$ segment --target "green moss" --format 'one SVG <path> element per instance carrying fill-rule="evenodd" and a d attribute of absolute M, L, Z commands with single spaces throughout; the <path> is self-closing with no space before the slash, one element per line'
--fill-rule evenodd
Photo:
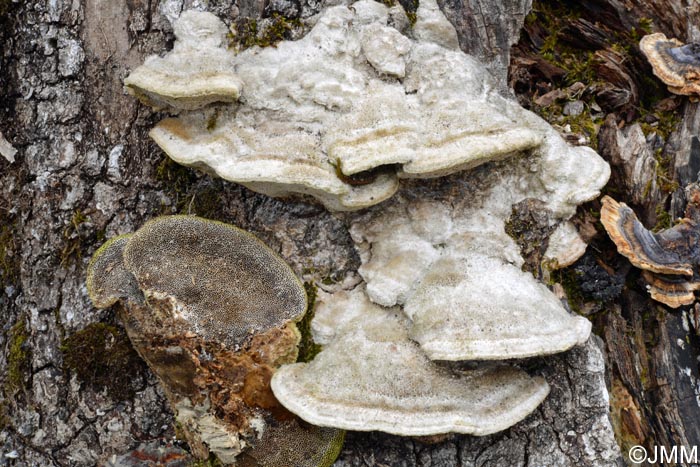
<path fill-rule="evenodd" d="M 552 272 L 551 280 L 560 284 L 564 290 L 571 308 L 573 312 L 580 313 L 581 311 L 581 307 L 585 300 L 579 282 L 579 278 L 580 274 L 573 268 L 565 268 Z"/>
<path fill-rule="evenodd" d="M 632 41 L 639 42 L 643 36 L 652 32 L 653 20 L 649 18 L 644 17 L 640 19 L 637 27 L 633 27 L 630 32 L 629 35 Z"/>
<path fill-rule="evenodd" d="M 419 6 L 419 0 L 399 0 L 399 2 L 403 8 L 409 21 L 411 27 L 413 27 L 417 21 L 417 17 L 416 13 Z"/>
<path fill-rule="evenodd" d="M 408 11 L 406 13 L 409 23 L 411 27 L 415 26 L 415 25 L 417 21 L 417 16 L 416 12 Z"/>
<path fill-rule="evenodd" d="M 230 36 L 229 46 L 239 50 L 243 50 L 253 46 L 266 47 L 275 46 L 281 41 L 289 38 L 292 31 L 303 29 L 303 25 L 299 19 L 288 18 L 277 13 L 273 13 L 271 17 L 261 24 L 256 19 L 250 18 L 245 18 L 239 21 L 235 29 L 235 33 Z"/>
<path fill-rule="evenodd" d="M 190 467 L 222 467 L 225 465 L 219 461 L 214 454 L 211 454 L 209 459 L 195 461 L 190 464 Z"/>
<path fill-rule="evenodd" d="M 656 222 L 655 226 L 651 230 L 654 232 L 658 232 L 670 228 L 672 224 L 672 218 L 669 212 L 664 209 L 661 205 L 657 205 L 655 212 L 656 216 Z"/>
<path fill-rule="evenodd" d="M 206 218 L 215 217 L 221 208 L 220 195 L 220 181 L 215 180 L 208 184 L 198 183 L 198 177 L 194 170 L 178 164 L 166 156 L 156 167 L 155 179 L 163 183 L 164 189 L 172 200 L 174 205 L 174 209 L 177 214 L 194 214 Z M 171 214 L 173 206 L 162 206 L 163 213 Z"/>
<path fill-rule="evenodd" d="M 234 43 L 237 43 L 238 46 L 243 49 L 256 45 L 258 31 L 257 20 L 250 18 L 245 18 L 240 24 L 237 35 L 233 39 Z"/>
<path fill-rule="evenodd" d="M 587 109 L 579 115 L 575 116 L 564 116 L 562 123 L 565 125 L 569 125 L 573 133 L 581 134 L 587 136 L 590 141 L 589 146 L 597 150 L 598 146 L 598 132 L 602 122 L 599 120 L 594 120 L 591 115 L 589 110 Z"/>
<path fill-rule="evenodd" d="M 540 56 L 551 63 L 567 71 L 565 79 L 567 83 L 571 84 L 577 81 L 590 83 L 596 75 L 591 67 L 594 61 L 594 56 L 590 52 L 580 50 L 567 46 L 559 41 L 563 31 L 567 24 L 576 20 L 582 15 L 579 7 L 543 2 L 538 2 L 533 4 L 532 10 L 526 18 L 526 23 L 530 25 L 537 23 L 548 33 L 538 51 Z"/>
<path fill-rule="evenodd" d="M 60 253 L 61 267 L 66 267 L 73 262 L 82 259 L 82 243 L 79 228 L 80 230 L 80 225 L 89 220 L 79 209 L 78 209 L 73 212 L 69 225 L 64 229 L 62 237 L 64 245 Z"/>
<path fill-rule="evenodd" d="M 164 184 L 170 192 L 177 194 L 183 194 L 187 192 L 196 179 L 196 175 L 192 169 L 178 164 L 165 155 L 158 165 L 155 170 L 155 178 Z"/>
<path fill-rule="evenodd" d="M 16 225 L 3 222 L 2 216 L 0 216 L 0 282 L 7 284 L 16 282 L 19 267 L 18 262 L 19 257 L 15 253 L 17 245 L 15 241 L 15 229 Z"/>
<path fill-rule="evenodd" d="M 25 385 L 26 375 L 29 370 L 31 354 L 26 344 L 29 336 L 24 319 L 21 317 L 10 329 L 8 336 L 8 340 L 9 344 L 7 358 L 7 373 L 4 388 L 5 394 L 8 398 L 13 395 L 18 391 L 24 389 Z"/>
<path fill-rule="evenodd" d="M 188 213 L 195 214 L 204 218 L 214 217 L 220 208 L 221 204 L 220 199 L 220 191 L 213 187 L 207 187 L 193 195 L 193 199 L 188 208 Z"/>
<path fill-rule="evenodd" d="M 671 155 L 664 155 L 662 150 L 660 149 L 655 152 L 655 159 L 657 163 L 655 169 L 655 174 L 657 186 L 662 192 L 670 194 L 678 190 L 679 186 L 678 182 L 674 178 L 674 169 Z"/>
<path fill-rule="evenodd" d="M 122 329 L 103 323 L 93 323 L 63 340 L 60 348 L 64 358 L 64 366 L 74 372 L 82 383 L 90 386 L 97 391 L 104 389 L 114 401 L 131 399 L 134 395 L 133 382 L 145 369 L 144 364 L 138 355 L 132 347 L 128 338 Z"/>
<path fill-rule="evenodd" d="M 654 133 L 658 135 L 666 140 L 677 128 L 682 119 L 676 112 L 670 111 L 657 111 L 652 114 L 658 120 L 652 124 L 648 123 L 642 121 L 641 126 L 645 136 Z M 641 116 L 642 118 L 646 116 L 651 112 L 641 109 Z"/>
<path fill-rule="evenodd" d="M 317 293 L 317 288 L 312 282 L 305 282 L 304 286 L 307 296 L 307 309 L 301 321 L 297 323 L 297 327 L 300 332 L 301 336 L 299 347 L 299 351 L 298 362 L 307 362 L 312 360 L 321 350 L 322 346 L 318 344 L 314 343 L 311 331 L 311 322 L 314 316 L 314 312 Z"/>
<path fill-rule="evenodd" d="M 274 46 L 281 41 L 285 39 L 290 32 L 296 29 L 300 29 L 302 25 L 299 19 L 289 19 L 276 13 L 271 17 L 272 22 L 269 26 L 265 28 L 256 45 L 263 47 Z"/>
<path fill-rule="evenodd" d="M 598 144 L 598 133 L 603 121 L 599 118 L 594 119 L 591 114 L 589 107 L 586 107 L 582 113 L 578 115 L 563 115 L 563 105 L 554 103 L 548 106 L 540 107 L 535 105 L 533 109 L 538 115 L 550 123 L 561 127 L 569 125 L 573 133 L 579 134 L 588 137 L 589 141 L 589 146 L 597 150 Z"/>

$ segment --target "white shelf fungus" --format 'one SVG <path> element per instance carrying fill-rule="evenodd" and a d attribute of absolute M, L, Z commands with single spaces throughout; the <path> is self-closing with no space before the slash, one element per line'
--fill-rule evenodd
<path fill-rule="evenodd" d="M 151 56 L 147 58 L 144 64 L 132 72 L 124 81 L 127 90 L 146 104 L 157 108 L 170 107 L 189 110 L 200 108 L 214 102 L 235 102 L 240 96 L 242 83 L 235 73 L 233 68 L 232 55 L 225 49 L 227 30 L 226 26 L 213 15 L 194 11 L 184 11 L 174 26 L 176 39 L 173 50 L 165 57 Z"/>
<path fill-rule="evenodd" d="M 358 248 L 362 262 L 359 272 L 367 284 L 367 292 L 371 300 L 383 306 L 401 305 L 411 321 L 410 335 L 433 360 L 492 360 L 528 357 L 564 351 L 588 338 L 591 327 L 589 320 L 569 314 L 557 298 L 530 274 L 521 270 L 523 262 L 518 246 L 507 234 L 504 227 L 512 212 L 512 206 L 526 199 L 539 199 L 550 212 L 552 225 L 563 222 L 574 213 L 577 202 L 595 197 L 610 173 L 607 166 L 594 152 L 559 144 L 558 136 L 549 134 L 539 156 L 505 161 L 469 173 L 460 181 L 450 181 L 441 190 L 416 194 L 408 191 L 354 219 L 351 234 Z M 560 247 L 554 237 L 554 253 L 562 256 L 546 258 L 548 262 L 570 262 L 573 255 L 582 254 L 583 250 L 556 252 Z"/>
<path fill-rule="evenodd" d="M 243 82 L 239 104 L 194 112 L 163 121 L 152 130 L 151 137 L 176 162 L 204 169 L 274 197 L 298 192 L 314 196 L 332 210 L 352 210 L 374 205 L 392 196 L 398 187 L 398 177 L 439 177 L 539 147 L 549 128 L 536 118 L 522 116 L 528 112 L 498 94 L 496 84 L 483 65 L 458 49 L 456 32 L 432 0 L 421 1 L 412 40 L 388 24 L 389 8 L 370 0 L 362 0 L 351 5 L 327 8 L 305 37 L 266 48 L 253 47 L 234 56 L 223 45 L 206 53 L 229 54 L 227 60 L 216 60 Z M 203 56 L 201 49 L 187 48 L 180 35 L 174 50 L 163 58 L 151 58 L 144 67 L 135 70 L 125 83 L 133 89 L 136 78 L 154 68 L 153 64 L 177 60 L 187 61 L 186 55 Z M 216 17 L 208 13 L 189 12 L 177 21 L 178 30 L 189 30 L 203 22 L 215 29 Z M 211 72 L 205 71 L 191 78 L 194 83 L 204 82 Z"/>
<path fill-rule="evenodd" d="M 571 265 L 577 261 L 585 252 L 587 245 L 581 237 L 573 223 L 569 221 L 565 221 L 558 226 L 549 238 L 549 243 L 544 256 L 544 259 L 551 270 L 560 269 Z"/>
<path fill-rule="evenodd" d="M 533 411 L 548 394 L 549 388 L 543 378 L 531 378 L 525 372 L 509 366 L 483 364 L 472 369 L 455 371 L 432 362 L 408 336 L 407 320 L 398 309 L 385 309 L 369 302 L 361 286 L 349 293 L 342 292 L 332 296 L 332 302 L 319 307 L 315 320 L 333 321 L 337 315 L 350 314 L 353 318 L 336 327 L 335 335 L 313 361 L 283 366 L 272 378 L 272 389 L 282 404 L 308 422 L 320 426 L 331 426 L 360 431 L 378 430 L 399 435 L 416 436 L 453 432 L 485 435 L 502 430 L 520 421 Z"/>
<path fill-rule="evenodd" d="M 160 217 L 147 223 L 137 232 L 110 240 L 96 252 L 88 268 L 87 289 L 96 307 L 104 308 L 120 302 L 119 314 L 134 346 L 160 380 L 193 455 L 203 460 L 214 454 L 223 464 L 244 467 L 330 467 L 340 451 L 344 434 L 339 430 L 307 426 L 282 407 L 271 392 L 270 379 L 280 365 L 296 361 L 300 336 L 295 324 L 305 312 L 307 301 L 304 289 L 290 268 L 266 246 L 252 235 L 230 225 L 187 216 Z"/>

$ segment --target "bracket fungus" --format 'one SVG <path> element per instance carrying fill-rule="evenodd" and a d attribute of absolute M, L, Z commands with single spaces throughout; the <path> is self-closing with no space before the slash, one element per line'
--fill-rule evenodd
<path fill-rule="evenodd" d="M 222 60 L 243 84 L 238 104 L 199 110 L 161 121 L 149 134 L 174 161 L 206 170 L 260 192 L 276 197 L 298 192 L 316 197 L 331 210 L 354 210 L 377 204 L 396 193 L 399 178 L 423 178 L 447 175 L 539 147 L 548 134 L 549 127 L 513 101 L 502 97 L 494 80 L 481 63 L 457 49 L 456 32 L 432 0 L 421 2 L 417 11 L 413 40 L 389 25 L 392 9 L 371 0 L 361 0 L 351 5 L 326 8 L 308 34 L 298 41 L 283 41 L 273 48 L 252 47 L 236 55 L 220 46 L 217 53 L 230 53 L 229 60 Z M 137 77 L 149 73 L 154 61 L 181 60 L 180 37 L 174 50 L 162 59 L 151 58 L 145 66 L 135 69 L 125 83 L 133 89 Z M 217 19 L 209 13 L 191 12 L 177 20 L 177 29 L 191 30 L 190 22 L 216 23 Z"/>
<path fill-rule="evenodd" d="M 452 432 L 486 435 L 505 429 L 523 419 L 539 405 L 549 392 L 549 385 L 541 378 L 531 378 L 524 371 L 504 365 L 483 364 L 470 369 L 453 370 L 432 362 L 408 336 L 408 319 L 397 309 L 386 309 L 370 302 L 360 286 L 350 292 L 340 292 L 331 297 L 332 302 L 320 304 L 314 321 L 336 322 L 333 334 L 320 338 L 326 345 L 313 361 L 283 366 L 272 378 L 272 389 L 282 404 L 311 424 L 363 431 L 377 430 L 405 436 L 431 435 Z"/>
<path fill-rule="evenodd" d="M 643 277 L 647 283 L 647 288 L 652 298 L 673 308 L 694 303 L 695 299 L 694 291 L 700 290 L 700 279 L 697 268 L 700 251 L 700 184 L 690 184 L 686 189 L 686 198 L 688 202 L 686 209 L 686 217 L 680 220 L 678 224 L 668 229 L 655 233 L 646 229 L 637 218 L 633 210 L 624 203 L 618 203 L 607 195 L 602 199 L 601 220 L 608 234 L 617 247 L 619 253 L 628 258 L 634 266 L 643 270 Z"/>
<path fill-rule="evenodd" d="M 573 237 L 567 221 L 579 203 L 596 196 L 610 173 L 607 165 L 588 148 L 570 148 L 554 132 L 548 134 L 541 148 L 525 157 L 494 161 L 460 177 L 451 177 L 436 185 L 416 184 L 384 203 L 351 218 L 351 233 L 362 262 L 359 272 L 365 283 L 351 292 L 319 293 L 320 304 L 312 324 L 316 341 L 326 345 L 312 362 L 284 366 L 272 377 L 272 390 L 283 405 L 310 423 L 359 430 L 380 430 L 403 435 L 425 435 L 452 432 L 487 434 L 507 428 L 534 410 L 547 394 L 546 382 L 510 367 L 476 360 L 502 360 L 561 352 L 588 339 L 592 324 L 584 318 L 569 314 L 558 299 L 530 274 L 521 270 L 524 261 L 517 243 L 507 235 L 505 226 L 515 204 L 532 198 L 545 209 L 556 235 L 547 261 L 560 265 L 583 253 L 579 246 L 573 253 L 557 244 Z M 455 375 L 450 363 L 433 360 L 470 361 L 471 369 Z"/>
<path fill-rule="evenodd" d="M 260 241 L 248 233 L 229 225 L 188 216 L 174 216 L 153 219 L 136 232 L 111 240 L 95 253 L 88 270 L 88 292 L 95 305 L 102 308 L 119 302 L 121 318 L 133 345 L 159 378 L 194 455 L 204 460 L 212 453 L 227 465 L 276 467 L 292 465 L 315 467 L 331 465 L 339 452 L 343 437 L 342 431 L 309 426 L 284 409 L 273 396 L 268 382 L 280 364 L 296 362 L 300 335 L 295 325 L 305 312 L 307 298 L 303 287 L 290 268 Z"/>
<path fill-rule="evenodd" d="M 235 102 L 240 96 L 242 82 L 234 72 L 230 54 L 225 49 L 227 30 L 226 26 L 214 16 L 193 11 L 184 11 L 173 27 L 176 39 L 173 51 L 164 57 L 152 56 L 148 57 L 143 65 L 132 72 L 124 81 L 127 91 L 148 105 L 157 108 L 172 107 L 177 109 L 190 110 L 203 107 L 214 102 Z"/>
<path fill-rule="evenodd" d="M 438 192 L 397 196 L 354 220 L 351 231 L 362 262 L 359 272 L 367 284 L 367 293 L 372 301 L 383 306 L 400 305 L 411 320 L 410 335 L 433 360 L 492 360 L 518 358 L 561 352 L 588 339 L 591 327 L 589 320 L 569 314 L 558 299 L 529 273 L 521 270 L 524 261 L 517 243 L 506 233 L 505 224 L 511 214 L 511 206 L 525 199 L 539 199 L 551 214 L 550 223 L 561 226 L 573 212 L 582 192 L 593 198 L 605 181 L 599 159 L 557 151 L 538 157 L 502 161 L 471 173 L 461 181 L 453 181 Z M 571 235 L 557 235 L 548 251 L 547 263 L 558 265 L 576 260 L 575 254 L 582 255 L 583 248 L 573 252 L 555 244 Z M 551 173 L 557 173 L 556 184 Z M 562 164 L 553 163 L 559 157 Z"/>
<path fill-rule="evenodd" d="M 242 84 L 239 101 L 187 111 L 159 123 L 149 134 L 172 159 L 276 197 L 296 193 L 314 196 L 332 211 L 368 210 L 346 216 L 362 263 L 359 272 L 365 282 L 351 291 L 326 295 L 311 327 L 324 348 L 311 363 L 293 363 L 294 324 L 302 310 L 279 302 L 297 294 L 290 290 L 274 294 L 261 322 L 257 317 L 232 330 L 209 319 L 188 325 L 188 335 L 175 342 L 157 332 L 160 354 L 152 355 L 153 340 L 135 339 L 142 354 L 156 363 L 182 361 L 170 348 L 182 349 L 197 370 L 197 378 L 188 381 L 170 363 L 161 373 L 167 387 L 178 388 L 175 406 L 181 423 L 215 443 L 231 444 L 217 424 L 229 423 L 230 404 L 213 409 L 222 400 L 213 389 L 204 402 L 186 395 L 192 386 L 222 377 L 201 359 L 207 354 L 247 369 L 240 359 L 264 359 L 265 373 L 238 379 L 237 396 L 252 404 L 277 421 L 289 409 L 306 421 L 324 426 L 419 436 L 452 432 L 486 434 L 502 430 L 524 418 L 547 396 L 547 383 L 518 369 L 483 360 L 502 360 L 561 352 L 588 339 L 591 323 L 568 313 L 560 301 L 531 274 L 520 269 L 524 263 L 517 242 L 506 233 L 506 224 L 518 202 L 543 207 L 544 232 L 552 232 L 544 261 L 552 268 L 571 263 L 584 252 L 582 242 L 568 221 L 580 203 L 597 197 L 610 175 L 610 167 L 590 148 L 569 146 L 548 123 L 498 93 L 498 86 L 482 64 L 459 50 L 456 32 L 433 0 L 421 0 L 410 37 L 393 19 L 403 14 L 401 7 L 361 0 L 351 4 L 328 7 L 316 18 L 314 27 L 301 40 L 280 42 L 275 48 L 251 47 L 225 62 Z M 142 336 L 144 323 L 162 319 L 163 309 L 179 321 L 209 314 L 240 295 L 223 290 L 207 272 L 212 266 L 233 275 L 233 253 L 174 225 L 167 228 L 179 232 L 171 245 L 162 242 L 173 235 L 156 224 L 124 241 L 123 266 L 135 279 L 145 305 L 127 306 L 127 328 Z M 180 18 L 177 28 L 190 31 L 189 22 L 215 25 L 218 20 L 208 13 L 190 12 Z M 213 349 L 195 353 L 188 339 L 210 339 L 234 354 L 215 354 Z M 250 420 L 249 431 L 236 425 L 237 441 L 255 444 L 250 452 L 264 452 L 249 437 L 259 423 Z M 169 251 L 198 245 L 216 253 L 210 259 Z M 336 432 L 321 432 L 319 445 L 329 450 Z M 439 183 L 405 180 L 399 192 L 399 179 L 444 177 Z M 182 274 L 184 259 L 195 263 L 198 274 Z M 239 445 L 216 451 L 218 455 L 247 452 Z M 119 298 L 134 287 L 124 282 L 114 293 Z M 102 304 L 105 287 L 92 287 Z M 460 365 L 433 360 L 473 361 Z M 564 246 L 573 239 L 579 239 L 573 249 Z M 275 397 L 266 389 L 270 376 Z M 178 45 L 165 60 L 183 49 Z M 219 44 L 217 53 L 231 53 Z M 218 255 L 226 264 L 215 267 Z M 118 269 L 104 272 L 120 277 Z M 247 393 L 245 387 L 264 388 Z M 253 336 L 241 331 L 253 327 Z"/>
<path fill-rule="evenodd" d="M 676 94 L 691 96 L 696 99 L 700 96 L 700 44 L 696 43 L 685 44 L 674 38 L 667 39 L 663 33 L 655 33 L 644 36 L 640 41 L 640 48 L 647 58 L 653 69 L 653 73 L 667 85 L 669 90 Z"/>

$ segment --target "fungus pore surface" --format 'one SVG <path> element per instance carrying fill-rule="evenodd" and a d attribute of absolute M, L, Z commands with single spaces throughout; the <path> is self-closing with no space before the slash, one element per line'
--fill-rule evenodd
<path fill-rule="evenodd" d="M 306 309 L 306 293 L 290 267 L 254 236 L 230 225 L 188 216 L 174 216 L 153 219 L 135 233 L 110 240 L 96 252 L 88 268 L 88 293 L 97 307 L 106 307 L 118 302 L 118 311 L 132 343 L 160 380 L 193 455 L 202 460 L 213 454 L 226 465 L 286 467 L 290 459 L 299 467 L 329 467 L 342 447 L 343 433 L 334 429 L 310 426 L 301 421 L 279 404 L 270 390 L 270 379 L 280 365 L 296 362 L 300 335 L 295 325 Z"/>
<path fill-rule="evenodd" d="M 183 319 L 196 323 L 196 333 L 231 346 L 240 345 L 243 340 L 250 335 L 300 319 L 306 308 L 306 294 L 301 283 L 288 266 L 261 242 L 249 233 L 226 224 L 211 221 L 205 222 L 189 217 L 165 217 L 148 222 L 129 239 L 123 254 L 125 266 L 137 280 L 146 297 L 172 300 L 174 312 L 181 314 Z"/>

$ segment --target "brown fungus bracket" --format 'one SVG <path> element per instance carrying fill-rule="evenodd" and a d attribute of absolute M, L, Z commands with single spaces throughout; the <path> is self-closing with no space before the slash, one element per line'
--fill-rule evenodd
<path fill-rule="evenodd" d="M 104 308 L 120 302 L 119 312 L 132 343 L 161 381 L 183 433 L 195 457 L 205 459 L 214 453 L 225 465 L 278 467 L 291 465 L 314 467 L 331 465 L 339 453 L 343 438 L 343 431 L 309 426 L 282 407 L 271 392 L 270 379 L 281 364 L 296 362 L 300 335 L 295 324 L 305 312 L 307 301 L 304 288 L 287 264 L 254 236 L 230 225 L 188 216 L 173 216 L 154 219 L 133 234 L 117 237 L 100 248 L 91 261 L 88 272 L 88 293 L 97 307 Z"/>
<path fill-rule="evenodd" d="M 661 32 L 644 36 L 640 42 L 640 47 L 653 68 L 653 73 L 667 85 L 669 90 L 676 94 L 692 96 L 697 99 L 700 94 L 700 44 L 694 43 L 685 44 L 674 38 L 668 39 Z"/>
<path fill-rule="evenodd" d="M 693 184 L 686 189 L 688 204 L 685 217 L 675 226 L 657 233 L 650 232 L 641 224 L 632 210 L 624 203 L 619 203 L 607 196 L 602 199 L 601 220 L 610 237 L 616 245 L 619 253 L 628 258 L 633 265 L 643 270 L 643 275 L 652 298 L 673 308 L 691 304 L 695 301 L 694 291 L 700 289 L 700 280 L 697 269 L 697 260 L 700 249 L 699 209 L 700 205 L 700 186 Z"/>

